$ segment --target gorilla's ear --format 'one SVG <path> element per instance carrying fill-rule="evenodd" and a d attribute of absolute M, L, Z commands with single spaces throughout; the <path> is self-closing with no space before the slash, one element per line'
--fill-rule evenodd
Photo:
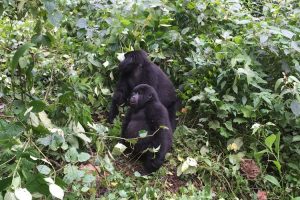
<path fill-rule="evenodd" d="M 153 96 L 153 94 L 151 93 L 149 93 L 147 98 L 148 102 L 150 100 L 152 100 Z"/>

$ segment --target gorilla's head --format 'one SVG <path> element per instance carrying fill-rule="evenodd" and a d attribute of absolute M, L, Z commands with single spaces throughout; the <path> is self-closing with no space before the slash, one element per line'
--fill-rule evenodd
<path fill-rule="evenodd" d="M 138 67 L 143 66 L 143 65 L 147 60 L 148 62 L 148 57 L 147 53 L 143 50 L 135 50 L 137 51 L 132 51 L 128 52 L 125 54 L 125 58 L 119 65 L 119 69 L 123 72 L 130 72 Z"/>
<path fill-rule="evenodd" d="M 147 84 L 142 84 L 138 85 L 133 89 L 132 94 L 130 98 L 130 106 L 137 109 L 143 108 L 147 103 L 158 100 L 158 96 L 157 93 L 153 87 Z"/>

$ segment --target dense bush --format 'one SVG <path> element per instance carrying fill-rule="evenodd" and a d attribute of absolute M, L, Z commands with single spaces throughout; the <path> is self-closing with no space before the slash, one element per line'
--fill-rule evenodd
<path fill-rule="evenodd" d="M 0 5 L 0 160 L 0 199 L 20 199 L 19 196 L 49 199 L 51 195 L 61 199 L 63 195 L 68 199 L 80 198 L 92 199 L 97 197 L 105 199 L 139 199 L 174 198 L 183 199 L 220 198 L 262 199 L 267 194 L 270 199 L 298 199 L 300 195 L 300 133 L 300 59 L 300 4 L 297 0 L 279 1 L 216 0 L 212 1 L 176 0 L 172 1 L 156 0 L 95 0 L 91 1 L 47 0 L 17 1 L 5 0 Z M 153 176 L 142 176 L 130 165 L 118 157 L 118 146 L 114 147 L 118 140 L 120 129 L 120 119 L 116 120 L 113 126 L 106 123 L 105 117 L 110 103 L 112 90 L 118 76 L 117 65 L 124 52 L 141 48 L 146 49 L 153 62 L 158 64 L 172 79 L 182 100 L 182 109 L 178 112 L 179 122 L 172 150 L 164 167 Z"/>

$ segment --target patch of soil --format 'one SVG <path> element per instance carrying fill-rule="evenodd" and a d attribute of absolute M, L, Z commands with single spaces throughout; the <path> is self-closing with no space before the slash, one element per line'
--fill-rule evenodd
<path fill-rule="evenodd" d="M 173 193 L 176 193 L 179 189 L 179 188 L 184 186 L 186 185 L 186 181 L 185 181 L 181 179 L 176 174 L 176 172 L 170 173 L 172 172 L 168 173 L 165 179 L 165 185 L 168 190 Z"/>
<path fill-rule="evenodd" d="M 178 191 L 180 187 L 185 187 L 188 182 L 191 182 L 196 188 L 200 190 L 203 186 L 202 181 L 198 179 L 196 175 L 189 175 L 187 179 L 186 178 L 178 177 L 176 173 L 176 169 L 174 169 L 170 171 L 165 178 L 165 185 L 168 190 L 173 193 L 179 192 Z"/>
<path fill-rule="evenodd" d="M 145 170 L 144 170 L 141 162 L 140 161 L 136 161 L 129 158 L 123 157 L 118 160 L 115 161 L 115 166 L 118 171 L 122 171 L 125 175 L 129 176 L 133 176 L 135 171 L 141 172 L 139 173 L 141 174 L 145 174 Z"/>
<path fill-rule="evenodd" d="M 81 164 L 79 167 L 80 170 L 84 170 L 87 174 L 96 174 L 96 181 L 97 187 L 96 185 L 97 191 L 97 197 L 101 197 L 102 196 L 109 191 L 108 188 L 105 187 L 101 185 L 101 179 L 104 179 L 102 178 L 108 175 L 108 174 L 104 172 L 105 173 L 101 173 L 99 166 L 96 166 L 90 163 L 86 163 L 88 164 Z"/>
<path fill-rule="evenodd" d="M 170 191 L 170 192 L 174 193 L 178 192 L 179 188 L 184 187 L 185 187 L 188 182 L 191 182 L 196 188 L 200 190 L 203 186 L 202 181 L 198 179 L 196 175 L 188 175 L 188 177 L 182 178 L 183 177 L 178 177 L 176 173 L 176 167 L 175 169 L 171 166 L 166 165 L 166 167 L 170 170 L 168 171 L 166 176 L 161 178 L 161 181 L 164 182 L 165 188 L 165 189 Z M 132 160 L 133 159 L 123 157 L 113 163 L 115 163 L 116 170 L 122 171 L 126 176 L 134 176 L 134 172 L 138 171 L 141 175 L 145 174 L 145 171 L 142 165 L 142 161 Z"/>

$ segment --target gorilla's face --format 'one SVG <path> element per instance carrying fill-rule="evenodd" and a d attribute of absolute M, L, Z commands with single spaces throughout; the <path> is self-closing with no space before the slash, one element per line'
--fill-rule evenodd
<path fill-rule="evenodd" d="M 133 90 L 132 95 L 131 95 L 129 103 L 130 103 L 130 106 L 137 109 L 142 108 L 147 104 L 145 103 L 152 101 L 154 98 L 156 93 L 155 93 L 154 89 L 150 86 L 145 84 L 143 84 L 136 86 Z"/>

